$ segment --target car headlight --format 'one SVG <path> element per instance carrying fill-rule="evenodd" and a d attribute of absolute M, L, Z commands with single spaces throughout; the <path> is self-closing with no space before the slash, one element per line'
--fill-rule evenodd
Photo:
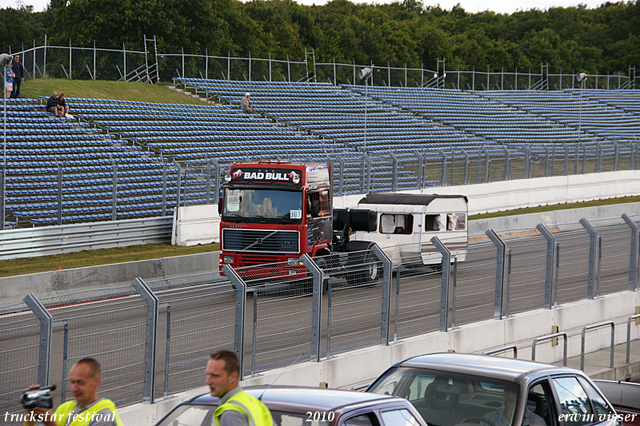
<path fill-rule="evenodd" d="M 234 256 L 230 255 L 225 255 L 223 258 L 223 263 L 230 264 L 234 263 Z"/>

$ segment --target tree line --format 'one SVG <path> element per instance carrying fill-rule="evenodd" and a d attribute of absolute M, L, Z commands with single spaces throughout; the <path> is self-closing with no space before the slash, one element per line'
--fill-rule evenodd
<path fill-rule="evenodd" d="M 549 70 L 596 72 L 627 72 L 629 66 L 640 67 L 640 5 L 637 1 L 606 3 L 590 10 L 584 6 L 521 11 L 509 15 L 490 12 L 468 13 L 459 4 L 448 11 L 436 6 L 425 6 L 421 0 L 406 0 L 380 5 L 334 0 L 323 6 L 305 6 L 290 0 L 255 0 L 244 3 L 238 0 L 51 0 L 46 11 L 36 12 L 30 7 L 0 9 L 2 28 L 0 35 L 3 52 L 31 47 L 34 39 L 41 41 L 46 33 L 49 44 L 68 45 L 70 39 L 74 46 L 95 43 L 103 47 L 142 46 L 143 36 L 155 36 L 164 52 L 184 48 L 185 52 L 241 56 L 250 53 L 252 57 L 290 58 L 304 61 L 304 52 L 313 49 L 317 61 L 327 61 L 388 64 L 392 66 L 435 67 L 438 58 L 446 58 L 447 68 L 514 69 L 536 68 L 542 63 L 549 63 Z"/>

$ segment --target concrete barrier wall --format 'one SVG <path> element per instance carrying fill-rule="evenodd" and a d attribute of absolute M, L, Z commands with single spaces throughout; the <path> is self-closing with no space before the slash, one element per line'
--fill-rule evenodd
<path fill-rule="evenodd" d="M 446 332 L 436 332 L 404 340 L 389 346 L 377 346 L 338 355 L 319 363 L 309 362 L 266 372 L 258 376 L 244 381 L 243 385 L 272 384 L 318 386 L 321 381 L 334 388 L 347 387 L 370 381 L 395 362 L 420 354 L 452 350 L 465 353 L 479 353 L 517 343 L 519 350 L 518 358 L 531 359 L 531 344 L 533 339 L 552 333 L 551 325 L 556 325 L 570 336 L 568 348 L 569 357 L 580 355 L 580 334 L 583 326 L 613 319 L 618 325 L 615 335 L 617 344 L 626 341 L 626 318 L 634 314 L 636 306 L 640 305 L 640 292 L 621 292 L 593 300 L 585 300 L 549 309 L 527 312 L 501 320 L 490 320 L 463 326 Z M 142 426 L 151 426 L 178 403 L 192 396 L 208 392 L 207 388 L 203 387 L 178 395 L 173 399 L 153 404 L 139 404 L 121 409 L 121 416 L 124 423 Z M 563 344 L 553 347 L 547 341 L 537 346 L 536 361 L 551 362 L 562 359 Z M 587 351 L 609 346 L 610 329 L 604 328 L 589 333 Z M 639 327 L 635 326 L 632 331 L 632 339 L 640 337 Z M 602 374 L 599 378 L 615 378 Z M 205 379 L 203 364 L 203 384 Z"/>
<path fill-rule="evenodd" d="M 33 293 L 37 295 L 61 291 L 84 290 L 92 288 L 102 288 L 123 285 L 129 285 L 134 279 L 139 277 L 145 279 L 175 276 L 209 271 L 218 269 L 218 252 L 205 253 L 148 260 L 129 262 L 63 270 L 57 270 L 57 265 L 51 264 L 53 271 L 40 273 L 0 278 L 0 300 L 2 304 L 22 300 L 26 295 Z"/>
<path fill-rule="evenodd" d="M 640 170 L 598 173 L 543 178 L 523 179 L 462 186 L 440 187 L 429 187 L 421 190 L 399 191 L 407 193 L 461 194 L 469 198 L 469 215 L 533 207 L 640 195 Z M 334 207 L 351 207 L 356 205 L 363 195 L 351 195 L 343 197 L 335 197 Z"/>
<path fill-rule="evenodd" d="M 218 204 L 213 205 L 200 205 L 181 207 L 178 210 L 177 215 L 174 213 L 174 225 L 171 242 L 174 245 L 188 246 L 192 245 L 216 243 L 219 242 L 219 229 L 220 217 L 218 211 Z"/>

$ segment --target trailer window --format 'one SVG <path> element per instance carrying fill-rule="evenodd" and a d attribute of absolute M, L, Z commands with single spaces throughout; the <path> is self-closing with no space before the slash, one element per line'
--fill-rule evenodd
<path fill-rule="evenodd" d="M 411 234 L 413 229 L 413 216 L 410 214 L 381 214 L 380 219 L 380 233 L 385 234 Z"/>
<path fill-rule="evenodd" d="M 462 230 L 466 230 L 466 220 L 465 222 L 466 215 L 463 213 L 453 213 L 447 215 L 447 231 Z"/>
<path fill-rule="evenodd" d="M 445 230 L 445 222 L 443 216 L 445 215 L 437 214 L 429 214 L 425 216 L 425 231 L 436 231 Z"/>

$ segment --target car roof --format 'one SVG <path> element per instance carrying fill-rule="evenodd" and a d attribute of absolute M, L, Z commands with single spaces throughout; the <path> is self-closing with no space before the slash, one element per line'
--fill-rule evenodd
<path fill-rule="evenodd" d="M 410 358 L 395 364 L 395 366 L 424 368 L 479 376 L 484 376 L 504 380 L 517 381 L 522 375 L 530 375 L 534 373 L 545 372 L 552 374 L 567 372 L 575 373 L 577 370 L 532 361 L 486 355 L 451 353 L 434 353 Z"/>
<path fill-rule="evenodd" d="M 375 401 L 392 402 L 400 398 L 376 394 L 336 389 L 296 386 L 275 385 L 271 386 L 265 385 L 244 387 L 243 390 L 258 398 L 272 410 L 284 410 L 304 413 L 308 411 L 326 411 L 338 409 L 345 406 L 357 404 L 366 404 Z M 194 398 L 190 402 L 191 404 L 218 405 L 219 398 L 205 394 Z"/>

